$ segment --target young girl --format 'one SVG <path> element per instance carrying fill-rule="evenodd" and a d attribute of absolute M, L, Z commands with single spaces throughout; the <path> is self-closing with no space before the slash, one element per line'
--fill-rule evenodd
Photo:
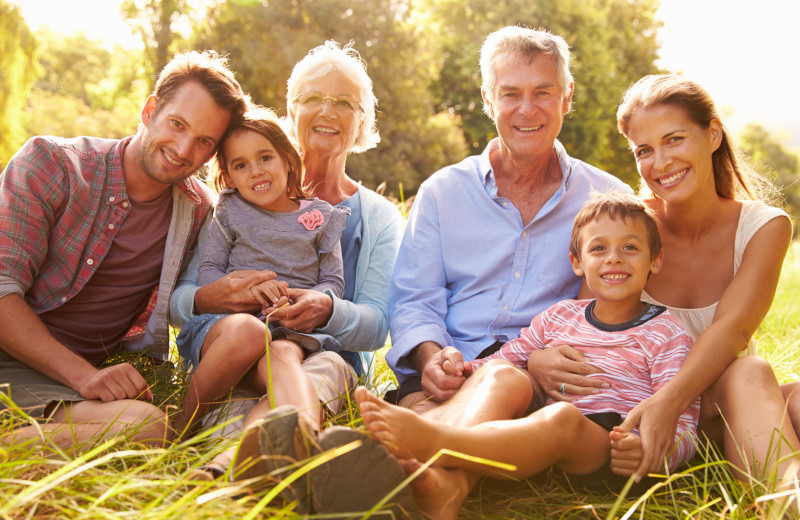
<path fill-rule="evenodd" d="M 190 430 L 215 400 L 228 394 L 243 377 L 262 395 L 272 389 L 275 405 L 294 404 L 313 428 L 319 429 L 320 407 L 313 385 L 301 367 L 306 351 L 337 350 L 341 347 L 333 337 L 322 334 L 303 334 L 278 327 L 268 331 L 265 320 L 270 312 L 288 302 L 287 286 L 325 291 L 341 298 L 344 286 L 340 238 L 345 222 L 346 212 L 318 199 L 308 199 L 302 184 L 303 172 L 301 159 L 270 110 L 259 108 L 247 113 L 242 122 L 230 128 L 223 138 L 218 151 L 215 185 L 220 194 L 203 252 L 197 280 L 199 286 L 206 285 L 235 270 L 273 270 L 277 277 L 250 289 L 264 308 L 260 317 L 248 314 L 200 314 L 185 325 L 177 339 L 179 352 L 195 369 L 182 409 L 175 421 L 179 434 Z M 248 416 L 246 424 L 264 416 L 270 408 L 265 405 L 256 407 Z M 269 360 L 264 356 L 269 336 Z"/>

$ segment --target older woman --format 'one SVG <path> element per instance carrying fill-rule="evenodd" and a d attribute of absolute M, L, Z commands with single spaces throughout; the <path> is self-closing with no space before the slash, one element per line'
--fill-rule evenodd
<path fill-rule="evenodd" d="M 291 304 L 274 313 L 270 320 L 281 326 L 301 332 L 317 331 L 333 336 L 342 348 L 337 352 L 324 351 L 310 354 L 303 364 L 305 374 L 317 390 L 320 401 L 334 414 L 342 410 L 346 394 L 355 387 L 355 374 L 366 375 L 370 368 L 372 352 L 384 345 L 388 331 L 388 287 L 402 233 L 402 219 L 396 207 L 384 198 L 352 180 L 345 171 L 347 155 L 372 149 L 380 140 L 375 121 L 376 99 L 364 64 L 357 52 L 349 45 L 342 48 L 332 40 L 314 49 L 296 65 L 288 82 L 288 109 L 292 132 L 296 137 L 305 168 L 305 180 L 317 198 L 350 210 L 341 239 L 345 284 L 344 298 L 339 298 L 329 293 L 289 288 Z M 273 274 L 252 271 L 232 273 L 212 284 L 199 288 L 195 286 L 196 268 L 184 276 L 171 301 L 171 314 L 174 326 L 180 326 L 198 312 L 250 312 L 261 307 L 249 290 Z M 258 458 L 260 452 L 298 459 L 306 455 L 295 450 L 291 438 L 298 435 L 314 435 L 321 427 L 321 418 L 299 432 L 295 431 L 298 420 L 296 411 L 282 407 L 267 423 L 260 423 L 245 434 L 237 464 L 247 470 L 248 458 Z M 248 425 L 270 413 L 270 400 L 264 396 L 247 415 Z M 291 388 L 272 388 L 276 406 L 292 403 Z M 216 474 L 226 471 L 232 452 L 218 457 L 210 468 Z M 268 461 L 265 466 L 257 464 L 240 475 L 247 477 L 274 469 L 275 463 Z M 290 489 L 289 496 L 307 504 L 306 489 Z M 289 446 L 266 445 L 261 437 L 289 441 Z M 246 412 L 248 400 L 237 400 L 233 404 L 236 413 Z M 236 329 L 220 333 L 236 335 Z"/>

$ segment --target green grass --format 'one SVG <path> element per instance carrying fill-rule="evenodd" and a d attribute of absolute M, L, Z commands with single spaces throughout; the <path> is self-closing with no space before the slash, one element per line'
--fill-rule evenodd
<path fill-rule="evenodd" d="M 0 446 L 0 519 L 52 518 L 152 520 L 210 518 L 301 518 L 266 490 L 256 494 L 232 484 L 192 482 L 188 479 L 191 472 L 230 445 L 232 441 L 212 442 L 203 434 L 163 449 L 147 448 L 120 438 L 90 447 L 82 455 L 46 454 L 25 444 Z M 726 464 L 713 450 L 695 458 L 693 466 L 655 486 L 639 499 L 622 496 L 577 494 L 559 485 L 546 475 L 521 481 L 485 480 L 473 491 L 460 514 L 464 519 L 539 518 L 587 519 L 602 518 L 720 518 L 741 519 L 782 517 L 781 501 L 769 497 L 770 490 L 759 483 L 742 483 L 733 479 Z M 772 363 L 780 382 L 798 381 L 800 332 L 800 245 L 795 242 L 787 257 L 773 308 L 755 337 L 761 354 Z M 159 405 L 176 405 L 181 400 L 185 373 L 168 365 L 155 367 L 139 362 L 146 378 L 155 382 L 154 391 Z M 20 410 L 0 412 L 0 435 L 27 418 Z M 333 422 L 359 426 L 358 411 L 351 407 Z M 392 377 L 384 364 L 382 350 L 373 382 Z"/>

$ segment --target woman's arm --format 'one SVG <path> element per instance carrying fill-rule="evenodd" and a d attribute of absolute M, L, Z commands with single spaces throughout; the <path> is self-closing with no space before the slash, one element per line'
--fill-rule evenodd
<path fill-rule="evenodd" d="M 637 475 L 642 476 L 648 471 L 655 471 L 672 443 L 677 421 L 682 411 L 709 387 L 748 344 L 753 334 L 769 310 L 777 287 L 783 261 L 791 239 L 791 225 L 787 218 L 775 218 L 768 222 L 755 234 L 746 247 L 740 268 L 724 292 L 719 302 L 711 325 L 696 341 L 678 374 L 654 395 L 641 403 L 628 415 L 622 426 L 629 430 L 638 424 L 645 454 Z"/>
<path fill-rule="evenodd" d="M 365 273 L 358 282 L 353 302 L 315 291 L 289 290 L 290 297 L 296 298 L 295 304 L 277 311 L 272 317 L 278 319 L 278 324 L 293 330 L 304 330 L 296 327 L 300 322 L 300 316 L 311 315 L 311 324 L 321 332 L 335 336 L 346 351 L 373 351 L 384 345 L 388 331 L 388 292 L 393 269 L 402 234 L 402 220 L 398 210 L 387 201 L 381 208 L 373 201 L 371 229 L 376 238 L 370 243 L 364 242 L 361 248 L 371 247 L 359 255 L 359 262 L 367 261 L 365 266 L 359 265 L 357 270 Z"/>

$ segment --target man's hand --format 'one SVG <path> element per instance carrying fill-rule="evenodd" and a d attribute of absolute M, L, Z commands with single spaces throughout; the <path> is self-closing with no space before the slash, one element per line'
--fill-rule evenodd
<path fill-rule="evenodd" d="M 442 363 L 442 369 L 444 373 L 450 376 L 468 376 L 469 365 L 463 361 L 463 357 L 462 353 L 452 346 L 443 348 L 441 357 Z"/>
<path fill-rule="evenodd" d="M 276 278 L 276 274 L 268 270 L 261 271 L 248 270 L 244 271 L 235 271 L 224 276 L 212 283 L 199 288 L 195 294 L 194 303 L 194 309 L 196 314 L 208 313 L 225 314 L 240 312 L 255 312 L 264 308 L 251 289 L 258 285 Z"/>
<path fill-rule="evenodd" d="M 104 402 L 108 402 L 125 399 L 135 399 L 147 401 L 152 401 L 153 395 L 146 382 L 133 366 L 127 363 L 123 363 L 98 370 L 78 388 L 79 393 L 86 399 L 98 399 Z"/>
<path fill-rule="evenodd" d="M 279 308 L 273 307 L 265 310 L 266 314 L 273 312 L 269 319 L 273 323 L 301 333 L 308 333 L 318 327 L 325 325 L 330 318 L 333 311 L 333 299 L 327 294 L 316 290 L 288 288 L 289 305 Z"/>
<path fill-rule="evenodd" d="M 457 392 L 463 384 L 466 379 L 465 375 L 459 375 L 463 370 L 463 362 L 461 362 L 461 370 L 457 370 L 458 365 L 458 361 L 454 360 L 452 352 L 456 348 L 448 347 L 445 349 L 441 349 L 428 358 L 421 372 L 422 384 L 423 391 L 426 396 L 430 397 L 439 402 L 444 402 L 452 398 Z M 446 368 L 453 373 L 449 373 L 444 369 Z"/>

